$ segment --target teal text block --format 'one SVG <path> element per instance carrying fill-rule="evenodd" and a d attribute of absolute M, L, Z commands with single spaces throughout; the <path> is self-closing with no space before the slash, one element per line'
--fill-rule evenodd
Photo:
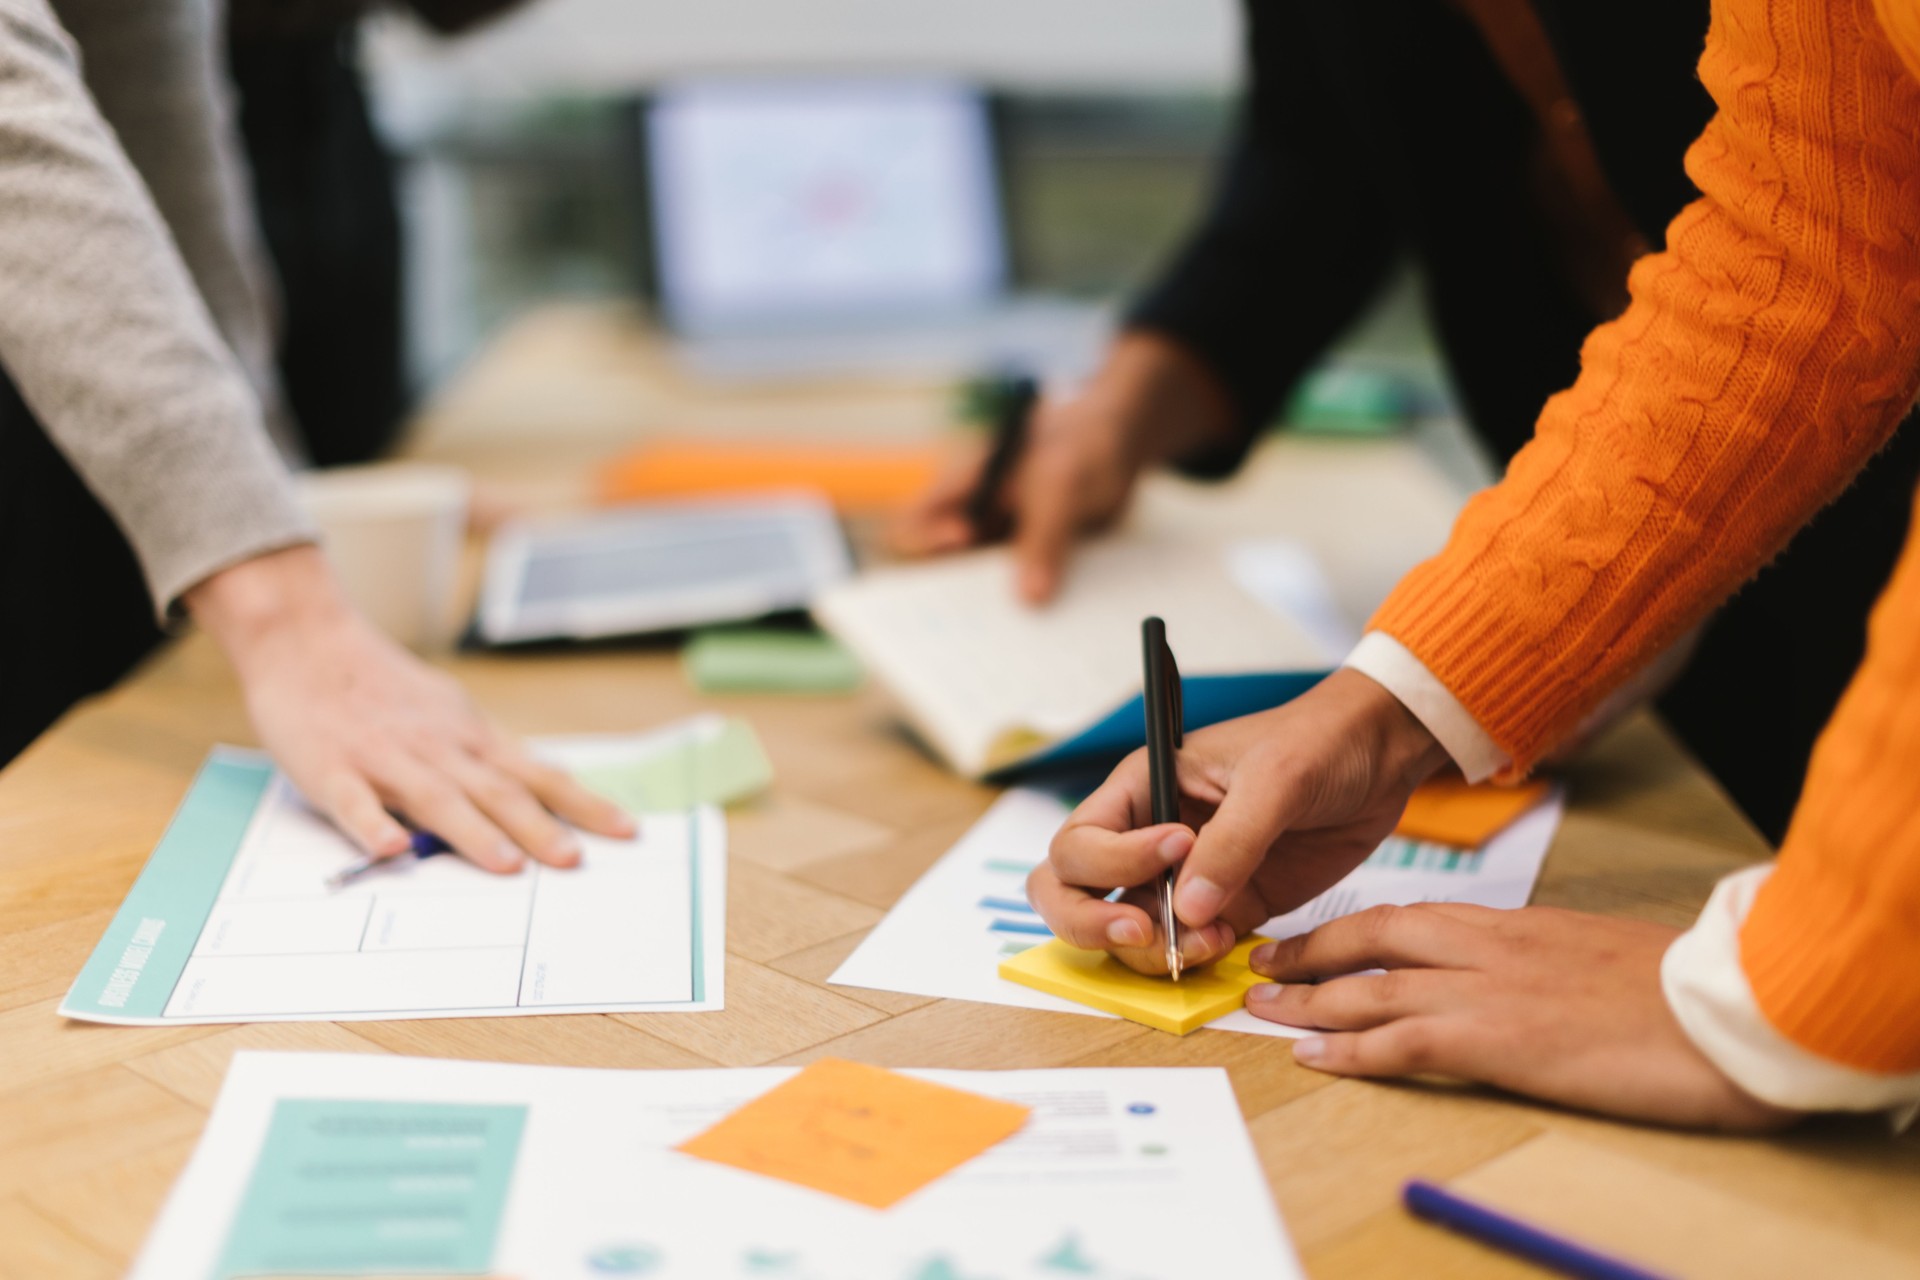
<path fill-rule="evenodd" d="M 483 1274 L 489 1269 L 526 1119 L 527 1107 L 353 1100 L 286 1099 L 278 1103 L 214 1280 L 253 1276 L 430 1272 L 442 1274 Z"/>

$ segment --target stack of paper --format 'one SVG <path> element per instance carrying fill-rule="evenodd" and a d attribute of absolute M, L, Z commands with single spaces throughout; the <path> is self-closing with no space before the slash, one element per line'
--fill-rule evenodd
<path fill-rule="evenodd" d="M 749 1115 L 742 1107 L 797 1076 L 792 1069 L 612 1071 L 366 1056 L 239 1053 L 202 1139 L 138 1258 L 134 1280 L 220 1280 L 253 1275 L 472 1274 L 587 1280 L 623 1275 L 675 1280 L 752 1276 L 783 1280 L 1028 1280 L 1075 1275 L 1145 1280 L 1232 1274 L 1284 1279 L 1303 1275 L 1283 1232 L 1225 1072 L 1215 1069 L 1106 1069 L 904 1073 L 974 1097 L 921 1114 L 901 1114 L 898 1087 L 874 1090 L 855 1108 L 844 1077 Z M 893 1143 L 844 1144 L 838 1124 L 873 1133 L 890 1120 L 947 1132 L 932 1181 L 901 1171 L 914 1162 Z M 1025 1126 L 1001 1142 L 996 1114 L 1026 1112 Z M 675 1149 L 700 1145 L 704 1130 L 723 1161 Z M 793 1169 L 835 1185 L 813 1188 L 786 1176 Z"/>

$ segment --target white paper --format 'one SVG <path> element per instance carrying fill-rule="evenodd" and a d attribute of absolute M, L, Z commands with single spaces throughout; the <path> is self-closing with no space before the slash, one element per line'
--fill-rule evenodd
<path fill-rule="evenodd" d="M 1304 544 L 1289 539 L 1267 538 L 1236 542 L 1226 547 L 1226 566 L 1235 583 L 1245 592 L 1276 613 L 1289 618 L 1316 642 L 1326 665 L 1338 663 L 1353 649 L 1362 635 L 1340 606 L 1316 557 Z"/>
<path fill-rule="evenodd" d="M 134 1280 L 219 1280 L 217 1268 L 278 1103 L 300 1099 L 526 1106 L 526 1121 L 488 1273 L 542 1280 L 603 1280 L 607 1274 L 645 1275 L 650 1280 L 704 1280 L 751 1275 L 793 1280 L 1045 1280 L 1072 1273 L 1118 1280 L 1167 1280 L 1204 1275 L 1301 1277 L 1224 1072 L 1218 1069 L 1080 1069 L 989 1072 L 916 1071 L 909 1074 L 1033 1107 L 1024 1130 L 887 1210 L 874 1210 L 817 1191 L 676 1153 L 671 1148 L 794 1073 L 790 1068 L 675 1071 L 617 1071 L 366 1056 L 243 1052 L 236 1056 L 200 1143 L 151 1232 L 133 1271 Z M 609 1259 L 636 1264 L 632 1271 L 609 1268 Z"/>
<path fill-rule="evenodd" d="M 584 852 L 578 867 L 559 870 L 531 861 L 515 875 L 489 873 L 454 855 L 395 859 L 336 889 L 328 877 L 361 860 L 356 847 L 276 773 L 257 809 L 160 1017 L 117 1016 L 93 1010 L 66 1012 L 89 1020 L 141 1025 L 320 1020 L 339 1021 L 607 1012 L 698 1012 L 724 1008 L 725 820 L 718 808 L 639 814 L 640 834 L 624 841 L 576 831 Z M 712 728 L 709 717 L 651 734 L 554 739 L 538 746 L 557 763 L 582 765 L 645 757 Z"/>
<path fill-rule="evenodd" d="M 916 882 L 828 980 L 832 984 L 1104 1017 L 1113 1015 L 1000 978 L 996 970 L 1005 957 L 1052 936 L 1025 901 L 1025 874 L 1047 857 L 1048 845 L 1072 806 L 1049 792 L 1017 787 L 1005 793 L 961 840 Z M 1318 898 L 1256 930 L 1277 939 L 1307 932 L 1325 921 L 1375 905 L 1454 901 L 1507 909 L 1526 905 L 1561 816 L 1564 798 L 1558 789 L 1477 852 L 1464 853 L 1436 845 L 1390 837 L 1367 861 Z M 1303 1036 L 1310 1032 L 1257 1019 L 1242 1008 L 1206 1025 L 1215 1029 L 1274 1036 Z"/>

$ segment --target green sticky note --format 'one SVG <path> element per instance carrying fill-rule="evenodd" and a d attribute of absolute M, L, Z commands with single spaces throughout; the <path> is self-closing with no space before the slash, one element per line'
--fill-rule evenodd
<path fill-rule="evenodd" d="M 1284 419 L 1296 430 L 1341 434 L 1385 434 L 1400 428 L 1409 415 L 1408 396 L 1393 376 L 1373 370 L 1322 366 L 1301 381 L 1286 410 Z"/>
<path fill-rule="evenodd" d="M 863 672 L 855 657 L 831 637 L 815 632 L 753 628 L 728 628 L 700 632 L 684 647 L 682 662 L 691 686 L 706 693 L 751 692 L 794 692 L 817 693 L 844 692 L 859 687 Z"/>
<path fill-rule="evenodd" d="M 699 736 L 640 760 L 579 768 L 574 774 L 583 786 L 632 812 L 683 810 L 705 804 L 724 805 L 762 792 L 772 781 L 772 766 L 751 727 L 744 720 L 729 718 L 712 734 Z"/>
<path fill-rule="evenodd" d="M 265 1275 L 337 1275 L 418 1272 L 481 1274 L 489 1270 L 526 1119 L 525 1106 L 415 1103 L 356 1100 L 287 1099 L 278 1102 L 214 1279 Z"/>

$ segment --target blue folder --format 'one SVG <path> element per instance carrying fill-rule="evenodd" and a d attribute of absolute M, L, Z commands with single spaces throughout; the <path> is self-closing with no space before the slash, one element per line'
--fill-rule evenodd
<path fill-rule="evenodd" d="M 1278 706 L 1304 693 L 1330 673 L 1322 671 L 1182 676 L 1183 731 L 1188 732 L 1229 719 Z M 990 775 L 991 780 L 1000 781 L 1035 772 L 1110 765 L 1145 744 L 1144 696 L 1139 693 L 1081 733 Z"/>

